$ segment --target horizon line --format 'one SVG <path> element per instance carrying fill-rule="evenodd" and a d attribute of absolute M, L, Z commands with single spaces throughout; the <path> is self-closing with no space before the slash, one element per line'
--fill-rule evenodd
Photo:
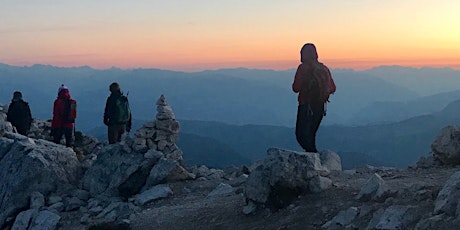
<path fill-rule="evenodd" d="M 49 66 L 57 68 L 82 68 L 86 67 L 91 69 L 104 71 L 103 70 L 117 69 L 124 70 L 148 69 L 152 69 L 177 72 L 195 73 L 209 71 L 213 71 L 235 69 L 261 70 L 280 71 L 288 71 L 295 70 L 299 63 L 289 68 L 272 68 L 264 66 L 251 66 L 253 67 L 243 65 L 239 66 L 228 66 L 205 68 L 181 68 L 177 66 L 175 67 L 171 66 L 167 67 L 154 67 L 144 66 L 122 67 L 118 66 L 102 67 L 96 67 L 88 64 L 78 65 L 70 65 L 66 64 L 62 65 L 46 63 L 34 63 L 14 64 L 2 62 L 0 60 L 0 64 L 15 67 L 25 67 L 30 68 L 34 66 Z M 344 66 L 342 61 L 342 65 L 329 65 L 325 63 L 330 69 L 339 70 L 352 70 L 358 72 L 371 70 L 376 68 L 385 67 L 401 67 L 417 69 L 429 68 L 438 69 L 445 69 L 460 70 L 460 64 L 443 64 L 425 65 L 421 64 L 415 65 L 405 64 L 382 64 L 370 65 L 365 66 L 361 67 Z M 193 65 L 182 65 L 185 66 L 196 66 L 198 65 Z M 350 61 L 347 63 L 355 63 Z M 373 61 L 368 61 L 369 64 Z M 332 64 L 334 61 L 330 60 Z"/>

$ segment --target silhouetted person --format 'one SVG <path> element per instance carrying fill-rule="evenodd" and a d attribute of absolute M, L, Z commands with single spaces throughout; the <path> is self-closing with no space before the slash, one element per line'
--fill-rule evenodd
<path fill-rule="evenodd" d="M 51 127 L 51 134 L 53 137 L 53 142 L 59 144 L 63 135 L 65 138 L 66 146 L 70 148 L 73 144 L 73 136 L 74 126 L 75 120 L 69 118 L 69 113 L 71 113 L 70 109 L 70 105 L 71 101 L 75 101 L 71 97 L 69 90 L 66 86 L 62 85 L 58 90 L 58 94 L 57 98 L 54 102 L 53 113 L 53 117 Z"/>
<path fill-rule="evenodd" d="M 28 103 L 24 101 L 22 97 L 22 93 L 18 91 L 13 92 L 13 97 L 11 102 L 8 108 L 7 117 L 7 121 L 11 122 L 12 125 L 16 127 L 17 132 L 22 135 L 27 136 L 28 133 L 30 129 L 32 121 L 32 117 L 30 108 Z"/>
<path fill-rule="evenodd" d="M 127 97 L 122 94 L 119 84 L 114 81 L 109 87 L 111 94 L 107 99 L 104 114 L 104 119 L 103 121 L 106 126 L 108 126 L 108 140 L 109 144 L 120 142 L 122 135 L 126 132 L 130 132 L 131 128 L 131 113 Z"/>
<path fill-rule="evenodd" d="M 329 100 L 329 95 L 335 92 L 336 87 L 329 70 L 326 66 L 318 61 L 318 56 L 315 45 L 308 43 L 301 48 L 301 63 L 297 69 L 292 87 L 293 91 L 298 94 L 298 108 L 296 126 L 296 139 L 303 149 L 307 152 L 318 152 L 316 145 L 316 134 L 323 117 L 325 114 L 325 103 Z"/>

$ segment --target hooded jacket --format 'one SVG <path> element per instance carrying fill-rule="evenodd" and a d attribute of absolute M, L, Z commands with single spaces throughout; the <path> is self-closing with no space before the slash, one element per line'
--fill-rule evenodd
<path fill-rule="evenodd" d="M 329 76 L 330 84 L 332 88 L 331 93 L 333 93 L 336 91 L 336 87 L 331 75 L 330 70 L 324 65 L 318 61 L 318 55 L 315 47 L 312 43 L 307 43 L 302 47 L 301 52 L 301 63 L 298 67 L 296 72 L 292 86 L 293 91 L 298 94 L 298 101 L 299 105 L 309 104 L 315 106 L 323 106 L 324 101 L 321 101 L 317 95 L 319 95 L 319 89 L 315 89 L 314 87 L 311 87 L 312 81 L 312 74 L 314 66 L 319 64 L 325 69 Z"/>
<path fill-rule="evenodd" d="M 27 134 L 30 129 L 32 121 L 32 117 L 30 109 L 28 103 L 23 100 L 21 96 L 17 98 L 13 98 L 8 108 L 7 117 L 7 121 L 11 122 L 13 126 L 17 128 L 18 132 L 22 134 Z"/>
<path fill-rule="evenodd" d="M 51 127 L 52 129 L 57 128 L 74 128 L 74 123 L 66 122 L 64 118 L 65 109 L 67 101 L 71 99 L 70 91 L 66 88 L 60 88 L 57 99 L 54 102 L 53 113 L 53 117 Z"/>

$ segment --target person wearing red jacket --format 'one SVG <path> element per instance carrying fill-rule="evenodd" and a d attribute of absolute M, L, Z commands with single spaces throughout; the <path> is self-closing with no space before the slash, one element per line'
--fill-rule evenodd
<path fill-rule="evenodd" d="M 298 108 L 296 124 L 296 132 L 295 132 L 297 141 L 306 152 L 318 152 L 316 145 L 316 134 L 323 117 L 325 114 L 325 105 L 329 99 L 329 95 L 335 93 L 336 87 L 331 75 L 330 70 L 323 64 L 318 61 L 318 56 L 316 48 L 313 43 L 306 43 L 301 50 L 301 64 L 298 66 L 292 86 L 293 91 L 298 94 Z M 328 79 L 325 80 L 326 84 L 319 84 L 318 79 L 315 79 L 314 74 L 315 68 L 319 69 Z M 321 90 L 319 86 L 326 87 Z"/>
<path fill-rule="evenodd" d="M 62 85 L 59 89 L 57 98 L 54 102 L 53 113 L 53 117 L 51 125 L 51 136 L 53 136 L 53 142 L 59 144 L 60 144 L 63 135 L 65 137 L 66 147 L 72 147 L 73 143 L 73 137 L 74 121 L 68 121 L 65 116 L 66 110 L 66 105 L 70 102 L 68 102 L 71 98 L 69 90 L 66 86 Z"/>

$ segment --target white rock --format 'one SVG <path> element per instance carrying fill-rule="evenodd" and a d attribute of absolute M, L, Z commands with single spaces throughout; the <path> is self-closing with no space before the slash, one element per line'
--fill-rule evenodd
<path fill-rule="evenodd" d="M 208 197 L 223 196 L 233 194 L 235 190 L 234 189 L 231 185 L 223 183 L 220 183 L 217 187 L 208 194 Z"/>
<path fill-rule="evenodd" d="M 152 188 L 145 191 L 140 194 L 136 195 L 134 199 L 134 203 L 139 206 L 141 206 L 153 201 L 163 198 L 165 198 L 173 194 L 173 192 L 169 186 L 169 185 L 164 184 L 160 184 L 153 187 Z"/>

